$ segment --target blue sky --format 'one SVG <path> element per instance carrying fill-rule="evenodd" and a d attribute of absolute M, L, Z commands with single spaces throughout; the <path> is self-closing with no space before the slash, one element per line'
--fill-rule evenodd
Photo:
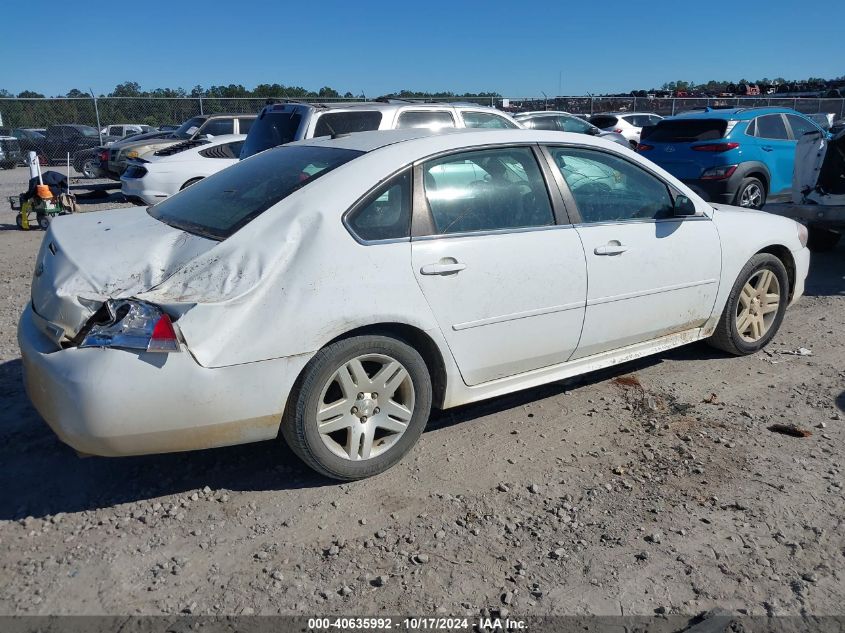
<path fill-rule="evenodd" d="M 27 88 L 50 95 L 64 94 L 73 87 L 104 94 L 123 81 L 138 81 L 144 89 L 201 85 L 279 83 L 314 89 L 327 85 L 340 91 L 375 96 L 405 88 L 432 91 L 497 91 L 506 96 L 524 96 L 562 94 L 625 92 L 680 79 L 687 80 L 829 77 L 845 74 L 845 43 L 837 1 L 808 0 L 799 4 L 785 0 L 722 2 L 583 2 L 524 2 L 489 0 L 365 1 L 282 2 L 171 1 L 118 2 L 100 6 L 50 0 L 33 5 L 23 0 L 6 0 L 0 14 L 0 24 L 17 26 L 0 38 L 0 87 L 16 93 Z M 62 37 L 68 38 L 67 54 L 57 53 Z M 27 32 L 27 23 L 43 31 L 43 38 Z"/>

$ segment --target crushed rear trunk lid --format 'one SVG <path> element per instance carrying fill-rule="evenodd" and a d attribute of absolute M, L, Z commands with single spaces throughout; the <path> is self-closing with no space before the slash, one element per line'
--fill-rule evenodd
<path fill-rule="evenodd" d="M 85 323 L 108 299 L 130 297 L 153 288 L 196 257 L 214 247 L 218 242 L 176 229 L 149 216 L 144 208 L 88 213 L 55 219 L 44 238 L 37 259 L 32 285 L 32 307 L 38 318 L 40 329 L 59 345 L 75 337 Z"/>

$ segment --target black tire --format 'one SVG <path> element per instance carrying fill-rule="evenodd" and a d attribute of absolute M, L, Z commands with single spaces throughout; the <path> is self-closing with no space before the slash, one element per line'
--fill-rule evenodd
<path fill-rule="evenodd" d="M 49 228 L 51 220 L 51 216 L 46 214 L 39 214 L 37 217 L 37 221 L 38 225 L 41 229 L 46 231 Z"/>
<path fill-rule="evenodd" d="M 12 162 L 6 162 L 1 164 L 0 167 L 2 167 L 2 169 L 9 170 L 13 169 L 16 165 Z"/>
<path fill-rule="evenodd" d="M 318 352 L 306 366 L 290 394 L 281 427 L 282 435 L 295 454 L 308 466 L 319 473 L 337 480 L 354 480 L 369 477 L 385 471 L 400 461 L 416 443 L 427 423 L 430 411 L 432 395 L 431 380 L 425 361 L 415 349 L 403 341 L 385 336 L 367 335 L 345 339 L 329 345 Z M 324 387 L 339 368 L 353 359 L 366 354 L 378 354 L 388 356 L 402 364 L 407 371 L 414 390 L 414 406 L 407 427 L 391 447 L 373 458 L 354 461 L 338 456 L 325 445 L 317 427 L 317 409 Z"/>
<path fill-rule="evenodd" d="M 736 191 L 733 205 L 746 208 L 761 209 L 765 204 L 767 196 L 765 185 L 757 178 L 753 177 L 749 177 L 743 179 Z M 754 201 L 749 203 L 744 203 L 744 195 Z"/>
<path fill-rule="evenodd" d="M 775 256 L 765 253 L 760 253 L 753 256 L 743 268 L 733 286 L 716 329 L 707 342 L 712 346 L 734 355 L 750 355 L 762 349 L 776 334 L 782 322 L 789 299 L 789 278 L 784 264 Z M 768 269 L 776 276 L 780 289 L 780 302 L 776 313 L 768 329 L 758 341 L 750 342 L 741 337 L 736 324 L 741 292 L 744 286 L 753 276 L 763 269 Z"/>
<path fill-rule="evenodd" d="M 807 246 L 813 252 L 826 252 L 834 249 L 838 243 L 841 237 L 841 233 L 836 231 L 819 227 L 810 226 L 808 229 L 808 239 Z"/>
<path fill-rule="evenodd" d="M 193 178 L 187 181 L 181 186 L 180 191 L 183 190 L 196 183 L 203 179 L 202 177 L 196 177 L 198 178 Z"/>
<path fill-rule="evenodd" d="M 24 230 L 22 217 L 20 213 L 18 213 L 15 218 L 16 226 L 20 229 Z"/>

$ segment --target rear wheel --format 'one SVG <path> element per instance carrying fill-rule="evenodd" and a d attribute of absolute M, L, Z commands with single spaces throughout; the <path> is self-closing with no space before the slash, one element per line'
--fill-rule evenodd
<path fill-rule="evenodd" d="M 766 192 L 765 187 L 761 181 L 754 177 L 743 178 L 735 194 L 734 205 L 746 208 L 760 209 L 764 206 L 766 199 Z"/>
<path fill-rule="evenodd" d="M 735 355 L 745 355 L 754 353 L 760 350 L 774 337 L 782 322 L 788 301 L 789 293 L 789 282 L 786 270 L 782 262 L 775 256 L 765 253 L 760 253 L 751 258 L 741 271 L 732 289 L 717 327 L 708 342 L 713 346 Z"/>
<path fill-rule="evenodd" d="M 16 225 L 19 229 L 23 229 L 23 221 L 22 214 L 18 213 L 15 218 Z"/>
<path fill-rule="evenodd" d="M 49 228 L 51 220 L 51 216 L 44 214 L 40 214 L 37 219 L 39 227 L 44 230 L 46 230 Z"/>
<path fill-rule="evenodd" d="M 817 227 L 810 226 L 808 229 L 808 240 L 807 245 L 810 250 L 814 252 L 822 252 L 829 251 L 836 247 L 841 237 L 841 233 L 833 230 Z"/>
<path fill-rule="evenodd" d="M 78 170 L 85 178 L 92 179 L 97 177 L 97 165 L 98 161 L 92 157 L 84 160 L 81 166 Z"/>
<path fill-rule="evenodd" d="M 378 474 L 398 463 L 417 441 L 425 426 L 429 415 L 432 395 L 431 381 L 425 362 L 416 350 L 399 340 L 383 336 L 368 335 L 341 340 L 322 349 L 308 364 L 290 396 L 282 426 L 282 434 L 293 451 L 309 466 L 321 474 L 340 480 L 354 480 Z"/>

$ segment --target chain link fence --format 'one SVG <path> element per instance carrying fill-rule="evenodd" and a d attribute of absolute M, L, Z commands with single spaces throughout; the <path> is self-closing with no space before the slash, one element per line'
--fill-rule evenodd
<path fill-rule="evenodd" d="M 0 98 L 0 117 L 3 128 L 45 128 L 51 125 L 72 123 L 100 127 L 112 124 L 142 124 L 157 127 L 164 125 L 178 125 L 195 115 L 226 112 L 233 113 L 258 113 L 267 102 L 267 98 L 207 98 L 108 97 L 104 98 Z M 736 107 L 776 106 L 793 108 L 805 114 L 828 113 L 837 118 L 845 118 L 845 99 L 760 97 L 718 98 L 653 98 L 571 96 L 550 98 L 542 97 L 509 98 L 495 97 L 428 99 L 414 100 L 421 102 L 470 102 L 512 111 L 533 110 L 561 110 L 579 114 L 591 114 L 615 111 L 645 111 L 667 116 L 707 106 Z M 335 103 L 362 99 L 301 99 L 307 103 Z"/>

